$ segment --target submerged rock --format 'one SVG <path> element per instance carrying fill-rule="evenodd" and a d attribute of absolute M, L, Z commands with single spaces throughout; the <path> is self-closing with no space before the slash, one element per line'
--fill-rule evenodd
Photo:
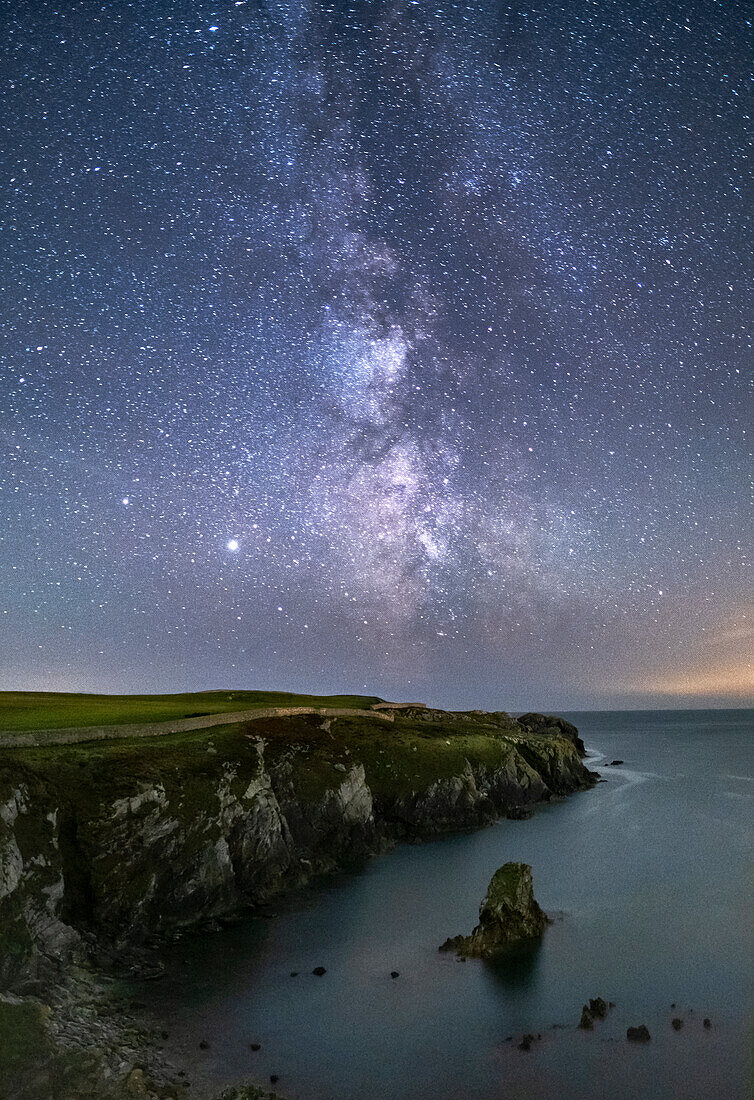
<path fill-rule="evenodd" d="M 636 1027 L 629 1027 L 626 1034 L 629 1041 L 636 1042 L 645 1042 L 650 1041 L 651 1036 L 646 1025 L 640 1025 Z"/>
<path fill-rule="evenodd" d="M 609 1003 L 600 997 L 590 998 L 589 1002 L 583 1006 L 581 1018 L 578 1027 L 581 1029 L 593 1029 L 596 1020 L 605 1020 L 610 1007 L 613 1007 L 612 1002 Z"/>
<path fill-rule="evenodd" d="M 531 868 L 528 864 L 509 862 L 498 869 L 490 882 L 487 893 L 480 906 L 479 923 L 470 936 L 466 937 L 460 935 L 449 939 L 439 948 L 444 951 L 454 951 L 465 956 L 490 957 L 519 942 L 538 938 L 544 932 L 548 919 L 533 896 Z"/>

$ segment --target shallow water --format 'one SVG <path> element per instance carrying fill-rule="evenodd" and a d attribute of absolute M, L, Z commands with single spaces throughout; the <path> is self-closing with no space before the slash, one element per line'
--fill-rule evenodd
<path fill-rule="evenodd" d="M 192 1079 L 213 1086 L 280 1075 L 276 1091 L 303 1100 L 506 1098 L 742 1098 L 748 1096 L 752 965 L 751 911 L 754 826 L 754 711 L 663 712 L 572 714 L 606 784 L 542 809 L 526 822 L 501 821 L 488 830 L 400 848 L 301 897 L 272 920 L 252 919 L 220 934 L 186 938 L 170 953 L 168 977 L 138 990 L 155 1020 L 170 1030 L 167 1053 L 190 1064 Z M 490 876 L 507 859 L 531 863 L 536 898 L 555 919 L 537 950 L 498 966 L 437 953 L 446 936 L 471 931 Z M 576 1030 L 583 1001 L 598 994 L 616 1003 L 608 1018 L 590 1033 Z M 626 1043 L 626 1026 L 646 1023 L 653 1039 L 647 1045 Z M 516 1046 L 523 1031 L 542 1034 L 529 1053 Z M 328 968 L 324 978 L 310 974 L 317 964 Z M 681 1031 L 671 1029 L 674 1015 L 685 1020 Z M 616 756 L 626 761 L 620 768 L 605 765 Z"/>

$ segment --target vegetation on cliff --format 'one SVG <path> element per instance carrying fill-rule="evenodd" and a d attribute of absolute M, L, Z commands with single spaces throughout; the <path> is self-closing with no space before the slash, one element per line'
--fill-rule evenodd
<path fill-rule="evenodd" d="M 549 724 L 541 733 L 525 727 L 505 713 L 454 713 L 409 706 L 391 709 L 391 721 L 369 714 L 275 716 L 155 737 L 120 737 L 116 740 L 6 748 L 0 751 L 0 987 L 20 991 L 49 989 L 72 960 L 107 967 L 128 965 L 135 947 L 170 929 L 228 915 L 402 839 L 485 825 L 501 815 L 522 816 L 536 803 L 592 784 L 572 738 Z M 365 709 L 378 701 L 368 697 L 311 698 L 307 705 Z M 257 693 L 261 705 L 299 705 L 301 699 Z M 192 713 L 197 697 L 175 697 L 173 713 Z M 240 692 L 219 702 L 235 712 Z M 37 721 L 50 722 L 50 708 L 38 714 Z"/>
<path fill-rule="evenodd" d="M 524 863 L 508 862 L 497 870 L 491 880 L 479 911 L 479 922 L 469 937 L 460 935 L 447 940 L 439 950 L 454 950 L 458 955 L 491 958 L 520 943 L 536 939 L 542 935 L 547 925 L 547 918 L 534 898 L 531 867 Z"/>

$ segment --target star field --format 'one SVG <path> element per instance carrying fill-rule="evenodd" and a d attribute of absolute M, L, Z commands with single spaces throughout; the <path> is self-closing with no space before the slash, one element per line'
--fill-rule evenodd
<path fill-rule="evenodd" d="M 401 2 L 49 3 L 10 3 L 3 49 L 2 265 L 0 554 L 3 687 L 138 691 L 240 686 L 420 697 L 442 704 L 520 708 L 739 702 L 751 697 L 752 590 L 749 551 L 751 376 L 751 168 L 750 13 L 743 3 L 579 3 Z"/>

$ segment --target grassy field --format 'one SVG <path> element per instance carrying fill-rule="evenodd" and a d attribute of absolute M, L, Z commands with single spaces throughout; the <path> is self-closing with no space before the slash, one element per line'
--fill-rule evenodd
<path fill-rule="evenodd" d="M 312 696 L 281 692 L 249 691 L 210 691 L 205 692 L 163 695 L 110 695 L 34 692 L 0 692 L 0 731 L 19 730 L 58 729 L 68 727 L 93 726 L 166 721 L 209 714 L 228 713 L 280 706 L 322 706 L 356 708 L 367 708 L 381 700 L 375 696 L 338 695 L 330 696 Z"/>

